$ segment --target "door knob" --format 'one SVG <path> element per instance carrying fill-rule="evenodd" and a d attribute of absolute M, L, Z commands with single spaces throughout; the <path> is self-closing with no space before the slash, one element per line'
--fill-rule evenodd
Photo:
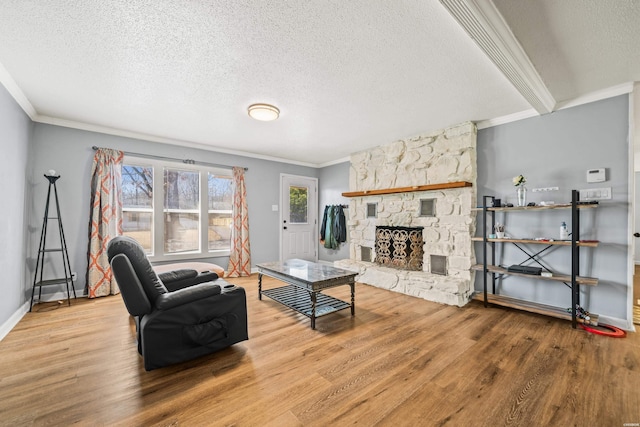
<path fill-rule="evenodd" d="M 284 226 L 283 229 L 286 230 L 287 228 L 288 227 Z"/>
<path fill-rule="evenodd" d="M 632 235 L 635 237 L 640 237 L 640 233 L 637 232 Z"/>

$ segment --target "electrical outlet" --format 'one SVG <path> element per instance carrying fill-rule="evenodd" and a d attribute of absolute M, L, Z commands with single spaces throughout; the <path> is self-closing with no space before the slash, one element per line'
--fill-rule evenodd
<path fill-rule="evenodd" d="M 72 272 L 71 275 L 71 277 L 72 281 L 76 281 L 77 279 L 77 274 L 76 272 Z"/>
<path fill-rule="evenodd" d="M 580 192 L 580 200 L 603 200 L 612 198 L 612 187 L 606 188 L 592 188 L 579 190 Z"/>

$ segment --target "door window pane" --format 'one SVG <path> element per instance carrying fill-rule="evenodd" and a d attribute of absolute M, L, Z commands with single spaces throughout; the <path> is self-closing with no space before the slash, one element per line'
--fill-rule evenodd
<path fill-rule="evenodd" d="M 289 200 L 290 223 L 295 224 L 302 224 L 308 222 L 308 205 L 307 201 L 308 193 L 308 187 L 289 186 L 290 193 Z"/>
<path fill-rule="evenodd" d="M 165 168 L 164 173 L 164 249 L 166 253 L 190 252 L 199 250 L 199 224 L 200 218 L 199 214 L 200 190 L 199 173 L 195 171 L 182 170 Z"/>
<path fill-rule="evenodd" d="M 208 248 L 210 251 L 217 250 L 229 250 L 231 245 L 232 214 L 233 192 L 233 183 L 230 176 L 221 176 L 209 173 L 208 176 Z"/>
<path fill-rule="evenodd" d="M 123 226 L 123 234 L 132 238 L 139 242 L 147 254 L 151 254 L 153 246 L 153 168 L 149 166 L 123 165 L 122 170 Z"/>

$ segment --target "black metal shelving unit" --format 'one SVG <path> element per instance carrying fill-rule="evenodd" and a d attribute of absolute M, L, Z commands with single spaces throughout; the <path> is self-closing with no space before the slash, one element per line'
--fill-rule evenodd
<path fill-rule="evenodd" d="M 513 207 L 492 207 L 495 200 L 494 196 L 483 196 L 482 219 L 482 236 L 471 239 L 483 242 L 482 264 L 475 264 L 471 269 L 483 272 L 483 290 L 481 295 L 476 294 L 473 298 L 483 300 L 485 307 L 491 304 L 505 306 L 571 320 L 574 329 L 578 322 L 586 322 L 578 316 L 577 308 L 580 304 L 580 285 L 596 286 L 598 282 L 596 278 L 580 276 L 580 247 L 597 247 L 599 241 L 580 241 L 580 209 L 597 207 L 597 204 L 579 204 L 579 191 L 572 190 L 571 204 L 562 205 Z M 495 224 L 495 215 L 496 211 L 510 212 L 557 209 L 568 209 L 571 208 L 571 228 L 572 232 L 570 241 L 563 241 L 503 238 L 490 238 L 487 228 L 488 218 L 491 225 Z M 496 293 L 496 280 L 505 275 L 512 275 L 551 281 L 561 282 L 571 288 L 571 307 L 568 313 L 564 308 L 550 306 L 500 295 Z M 552 273 L 551 277 L 533 275 L 510 272 L 505 268 L 495 265 L 497 243 L 509 243 L 514 245 L 528 256 L 520 265 L 530 261 L 539 265 L 542 269 Z M 571 275 L 559 275 L 551 271 L 539 261 L 546 251 L 555 246 L 571 246 Z M 535 251 L 528 250 L 521 245 L 542 245 L 542 249 Z M 597 324 L 597 315 L 591 314 L 589 323 Z"/>
<path fill-rule="evenodd" d="M 35 292 L 36 288 L 39 288 L 38 301 L 41 301 L 42 289 L 43 286 L 59 285 L 63 284 L 66 285 L 67 297 L 68 304 L 70 307 L 70 283 L 74 298 L 77 298 L 74 286 L 67 246 L 62 223 L 59 201 L 56 184 L 56 182 L 61 176 L 44 175 L 47 179 L 49 183 L 41 233 L 36 263 L 31 297 L 30 310 L 33 308 Z M 54 278 L 45 280 L 43 277 L 44 272 L 45 256 L 55 253 L 61 254 L 64 277 Z M 52 248 L 47 248 L 47 231 L 50 219 L 57 221 L 60 247 Z M 49 216 L 51 202 L 52 188 L 55 200 L 56 208 L 56 216 L 52 217 Z"/>

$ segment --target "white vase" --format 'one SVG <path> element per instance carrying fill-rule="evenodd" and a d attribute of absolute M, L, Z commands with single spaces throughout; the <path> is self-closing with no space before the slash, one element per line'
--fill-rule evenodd
<path fill-rule="evenodd" d="M 521 185 L 517 187 L 517 200 L 518 206 L 526 206 L 526 187 L 523 185 Z"/>

